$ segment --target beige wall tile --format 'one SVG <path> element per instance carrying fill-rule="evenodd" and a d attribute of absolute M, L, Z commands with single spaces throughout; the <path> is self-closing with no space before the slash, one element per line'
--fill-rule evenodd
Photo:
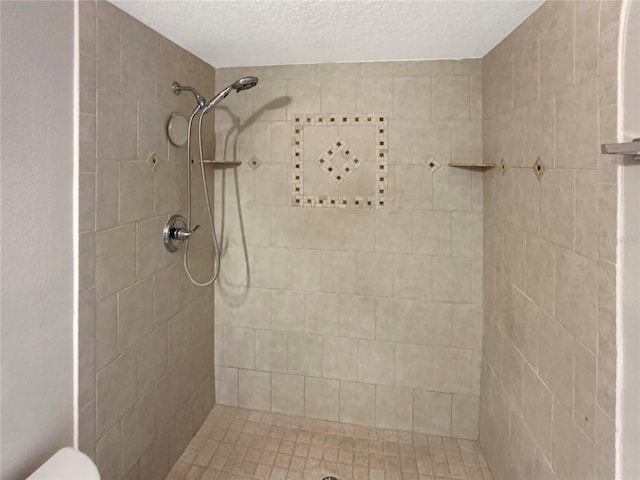
<path fill-rule="evenodd" d="M 572 398 L 573 372 L 572 368 L 573 362 L 573 340 L 570 334 L 554 321 L 541 313 L 540 320 L 539 359 L 539 375 L 554 395 L 555 400 L 567 408 L 571 408 Z"/>
<path fill-rule="evenodd" d="M 600 335 L 598 345 L 597 376 L 597 403 L 610 418 L 615 418 L 615 410 L 616 360 L 616 347 L 615 342 L 608 338 Z"/>
<path fill-rule="evenodd" d="M 137 368 L 138 392 L 146 392 L 154 386 L 167 369 L 168 363 L 167 359 L 168 339 L 167 327 L 163 325 L 157 328 L 151 333 L 140 341 L 137 346 Z"/>
<path fill-rule="evenodd" d="M 323 356 L 322 363 L 322 376 L 325 378 L 356 381 L 358 376 L 358 341 L 355 339 L 336 337 L 329 337 L 325 336 L 323 339 L 322 352 Z"/>
<path fill-rule="evenodd" d="M 516 187 L 514 191 L 514 224 L 532 234 L 538 234 L 540 226 L 540 183 L 534 172 L 528 169 L 517 169 L 514 173 Z"/>
<path fill-rule="evenodd" d="M 398 343 L 396 347 L 395 357 L 396 385 L 417 388 L 428 389 L 432 387 L 433 360 L 432 351 L 428 347 Z"/>
<path fill-rule="evenodd" d="M 451 431 L 451 435 L 460 438 L 476 440 L 478 436 L 479 420 L 479 397 L 475 395 L 470 396 L 466 395 L 452 395 Z"/>
<path fill-rule="evenodd" d="M 448 303 L 438 302 L 418 301 L 414 301 L 413 306 L 413 311 L 411 335 L 411 342 L 414 343 L 432 346 L 449 346 L 452 342 L 452 305 Z"/>
<path fill-rule="evenodd" d="M 502 366 L 503 385 L 506 392 L 514 406 L 514 411 L 520 414 L 522 402 L 522 393 L 523 375 L 524 361 L 522 356 L 511 342 L 505 342 L 503 347 L 502 358 L 503 365 Z"/>
<path fill-rule="evenodd" d="M 234 368 L 231 368 L 216 366 L 215 373 L 215 380 L 216 384 L 215 389 L 216 395 L 215 402 L 224 405 L 238 406 L 238 370 Z"/>
<path fill-rule="evenodd" d="M 526 106 L 525 109 L 525 139 L 526 165 L 531 167 L 539 156 L 545 166 L 550 167 L 555 165 L 554 133 L 555 119 L 555 96 L 543 98 Z"/>
<path fill-rule="evenodd" d="M 413 392 L 410 388 L 376 385 L 376 426 L 380 428 L 388 428 L 400 430 L 411 430 L 413 425 Z"/>
<path fill-rule="evenodd" d="M 597 168 L 598 140 L 598 84 L 596 78 L 584 83 L 568 88 L 556 96 L 556 166 L 560 168 Z"/>
<path fill-rule="evenodd" d="M 322 336 L 298 333 L 289 333 L 288 342 L 288 372 L 294 374 L 321 376 L 322 366 Z"/>
<path fill-rule="evenodd" d="M 226 366 L 251 369 L 254 368 L 254 357 L 255 331 L 251 329 L 241 328 L 225 327 L 223 331 L 223 365 Z"/>
<path fill-rule="evenodd" d="M 457 304 L 452 306 L 452 315 L 451 346 L 459 348 L 480 351 L 482 347 L 483 313 L 482 305 L 471 305 Z"/>
<path fill-rule="evenodd" d="M 387 296 L 388 297 L 393 295 L 393 272 L 394 266 L 393 261 L 394 257 L 390 254 L 366 253 L 358 253 L 357 260 L 357 293 L 363 295 Z"/>
<path fill-rule="evenodd" d="M 395 210 L 377 210 L 375 213 L 375 250 L 379 252 L 411 253 L 412 247 L 411 243 L 412 241 L 411 229 L 412 223 L 412 213 L 407 211 Z M 400 167 L 396 167 L 396 175 L 398 171 Z M 396 188 L 396 196 L 399 192 Z"/>
<path fill-rule="evenodd" d="M 471 392 L 473 379 L 472 374 L 472 358 L 471 351 L 445 348 L 433 348 L 433 389 L 442 392 L 467 394 Z"/>
<path fill-rule="evenodd" d="M 375 339 L 375 297 L 369 297 L 350 295 L 341 295 L 339 302 L 340 334 L 341 336 L 365 339 Z"/>
<path fill-rule="evenodd" d="M 263 205 L 287 205 L 290 203 L 289 170 L 289 166 L 285 164 L 268 164 L 264 163 L 255 173 L 255 183 L 254 200 L 256 204 Z M 250 158 L 256 153 L 253 153 L 247 157 Z M 263 154 L 258 156 L 260 159 Z"/>
<path fill-rule="evenodd" d="M 330 294 L 310 292 L 305 292 L 305 332 L 310 333 L 329 335 L 338 335 L 339 331 L 339 296 L 335 294 Z"/>
<path fill-rule="evenodd" d="M 540 33 L 540 80 L 542 97 L 556 92 L 565 86 L 573 83 L 574 75 L 574 3 L 549 4 L 537 13 L 538 20 L 543 26 Z"/>
<path fill-rule="evenodd" d="M 469 211 L 471 208 L 471 173 L 465 169 L 459 169 L 448 167 L 442 168 L 441 166 L 433 175 L 433 208 L 438 210 L 449 211 Z"/>
<path fill-rule="evenodd" d="M 451 251 L 451 213 L 442 211 L 413 211 L 413 254 L 440 255 L 450 255 Z"/>
<path fill-rule="evenodd" d="M 411 330 L 412 314 L 412 304 L 411 300 L 399 299 L 376 298 L 376 311 L 375 315 L 376 321 L 376 340 L 412 342 Z"/>
<path fill-rule="evenodd" d="M 394 296 L 398 298 L 421 299 L 427 299 L 431 298 L 431 284 L 432 280 L 431 271 L 431 257 L 415 255 L 396 255 L 394 259 Z"/>
<path fill-rule="evenodd" d="M 246 370 L 242 369 L 238 371 L 239 376 L 238 399 L 238 407 L 256 410 L 270 411 L 271 407 L 271 395 L 270 391 L 271 385 L 271 378 L 270 373 Z"/>
<path fill-rule="evenodd" d="M 429 119 L 431 115 L 431 77 L 426 77 L 405 76 L 393 78 L 393 112 L 396 117 L 411 119 Z"/>
<path fill-rule="evenodd" d="M 471 120 L 469 121 L 458 121 L 452 122 L 452 133 L 451 137 L 452 157 L 452 162 L 457 163 L 479 163 L 483 150 L 482 143 L 482 122 L 479 120 Z"/>
<path fill-rule="evenodd" d="M 137 402 L 131 410 L 127 414 L 122 417 L 122 472 L 126 472 L 130 470 L 140 457 L 146 448 L 150 446 L 154 439 L 156 434 L 155 415 L 156 396 L 155 391 L 151 391 Z"/>
<path fill-rule="evenodd" d="M 271 376 L 271 411 L 275 413 L 281 413 L 291 415 L 296 415 L 300 416 L 304 415 L 304 376 L 286 375 L 273 373 Z"/>
<path fill-rule="evenodd" d="M 475 213 L 464 213 L 452 212 L 452 256 L 473 257 L 477 258 L 482 256 L 483 218 L 481 214 Z"/>
<path fill-rule="evenodd" d="M 321 111 L 325 113 L 357 113 L 357 94 L 358 78 L 355 76 L 341 76 L 335 77 L 335 73 L 330 77 L 328 77 L 321 82 Z M 348 64 L 335 64 L 335 68 L 342 70 L 351 68 Z M 319 64 L 318 68 L 325 67 L 327 64 Z"/>
<path fill-rule="evenodd" d="M 322 251 L 322 289 L 328 292 L 348 294 L 346 293 L 355 293 L 356 287 L 356 261 L 357 257 L 355 252 Z"/>
<path fill-rule="evenodd" d="M 538 307 L 519 290 L 515 290 L 513 300 L 514 314 L 512 328 L 512 337 L 513 343 L 528 363 L 535 368 L 537 368 L 538 362 L 538 348 L 539 328 Z"/>
<path fill-rule="evenodd" d="M 433 78 L 432 83 L 432 118 L 440 120 L 453 120 L 468 119 L 470 114 L 470 86 L 469 77 L 461 76 L 438 76 Z"/>
<path fill-rule="evenodd" d="M 321 103 L 321 94 L 320 83 L 314 80 L 307 78 L 302 79 L 291 79 L 287 81 L 287 94 L 292 98 L 291 102 L 287 106 L 287 117 L 291 120 L 296 113 L 319 112 Z"/>
<path fill-rule="evenodd" d="M 119 478 L 121 469 L 121 429 L 119 423 L 110 430 L 97 442 L 96 451 L 96 463 L 102 477 L 111 478 Z"/>
<path fill-rule="evenodd" d="M 95 339 L 96 347 L 95 356 L 96 369 L 98 370 L 105 366 L 112 360 L 116 358 L 118 352 L 117 335 L 117 297 L 114 295 L 104 299 L 96 304 L 96 326 Z"/>
<path fill-rule="evenodd" d="M 179 278 L 179 272 L 182 268 L 181 264 L 176 264 L 154 274 L 153 279 L 153 312 L 154 324 L 158 324 L 173 316 L 179 309 L 181 305 L 180 290 L 177 286 L 177 278 Z"/>
<path fill-rule="evenodd" d="M 97 92 L 97 156 L 99 160 L 134 160 L 137 155 L 137 102 L 133 102 L 118 93 L 99 88 Z M 98 83 L 100 83 L 100 59 L 98 69 Z"/>
<path fill-rule="evenodd" d="M 118 349 L 121 353 L 126 350 L 136 343 L 143 337 L 153 329 L 153 285 L 151 279 L 147 279 L 131 286 L 119 292 L 117 296 L 118 300 Z"/>
<path fill-rule="evenodd" d="M 122 224 L 150 217 L 153 213 L 153 175 L 151 169 L 147 163 L 135 162 L 120 162 L 119 183 L 118 217 L 120 225 Z"/>
<path fill-rule="evenodd" d="M 595 454 L 594 447 L 573 422 L 570 415 L 563 407 L 554 405 L 552 451 L 552 466 L 557 473 L 559 478 L 587 478 L 594 475 L 595 461 Z"/>
<path fill-rule="evenodd" d="M 596 349 L 597 335 L 597 283 L 598 267 L 596 263 L 561 249 L 557 249 L 556 275 L 555 312 L 556 318 L 568 331 L 592 350 Z"/>
<path fill-rule="evenodd" d="M 414 431 L 427 434 L 436 435 L 448 436 L 452 434 L 452 395 L 443 393 L 415 390 L 414 393 Z"/>
<path fill-rule="evenodd" d="M 596 425 L 596 356 L 576 341 L 574 353 L 574 399 L 573 418 L 576 423 L 589 438 L 593 439 L 596 433 L 595 429 Z"/>
<path fill-rule="evenodd" d="M 340 421 L 346 423 L 351 423 L 360 425 L 375 426 L 375 405 L 376 391 L 375 386 L 366 384 L 347 382 L 340 382 Z"/>
<path fill-rule="evenodd" d="M 359 340 L 358 357 L 358 382 L 365 383 L 393 385 L 395 381 L 395 373 L 394 369 L 395 355 L 395 347 L 394 343 L 373 341 Z"/>
<path fill-rule="evenodd" d="M 541 180 L 540 196 L 541 200 L 541 233 L 544 238 L 567 248 L 573 248 L 574 236 L 574 176 L 571 170 L 551 170 L 546 172 Z"/>
<path fill-rule="evenodd" d="M 452 147 L 451 142 L 451 124 L 447 121 L 414 121 L 413 158 L 413 163 L 421 163 L 427 161 L 431 156 L 443 166 L 451 161 L 451 151 Z M 392 139 L 391 142 L 396 141 Z"/>
<path fill-rule="evenodd" d="M 271 305 L 272 311 L 271 326 L 273 329 L 289 331 L 304 331 L 305 307 L 304 292 L 271 290 Z"/>
<path fill-rule="evenodd" d="M 159 237 L 166 223 L 166 215 L 143 221 L 136 224 L 136 277 L 139 279 L 161 270 L 168 266 L 172 262 L 173 258 L 170 253 L 165 250 L 163 242 L 159 241 Z"/>
<path fill-rule="evenodd" d="M 339 382 L 336 380 L 330 380 L 306 377 L 305 380 L 305 416 L 315 418 L 337 421 L 339 418 Z"/>
<path fill-rule="evenodd" d="M 537 237 L 531 236 L 527 236 L 526 259 L 526 278 L 525 291 L 530 298 L 548 314 L 553 314 L 555 289 L 555 249 L 551 244 Z"/>
<path fill-rule="evenodd" d="M 391 77 L 362 77 L 358 80 L 357 93 L 357 109 L 362 112 L 381 113 L 391 113 L 393 108 L 393 82 Z"/>
<path fill-rule="evenodd" d="M 113 425 L 118 422 L 121 417 L 135 402 L 137 398 L 136 359 L 136 351 L 133 349 L 120 356 L 99 373 L 96 378 L 96 436 L 101 437 Z"/>
<path fill-rule="evenodd" d="M 131 284 L 135 279 L 135 225 L 129 225 L 97 232 L 95 236 L 95 260 L 96 270 L 95 274 L 96 284 L 96 298 L 101 299 Z"/>
<path fill-rule="evenodd" d="M 170 366 L 185 356 L 191 346 L 190 342 L 192 337 L 193 309 L 189 306 L 181 311 L 168 321 L 168 362 Z"/>
<path fill-rule="evenodd" d="M 304 224 L 305 209 L 290 207 L 271 207 L 271 245 L 278 247 L 287 247 L 300 248 L 304 247 L 304 229 L 299 228 Z"/>
<path fill-rule="evenodd" d="M 432 275 L 434 279 L 432 287 L 432 295 L 434 300 L 441 301 L 447 301 L 459 303 L 470 303 L 472 299 L 472 283 L 469 274 L 472 268 L 472 263 L 469 259 L 454 257 L 433 257 Z"/>
<path fill-rule="evenodd" d="M 255 335 L 255 369 L 273 372 L 287 372 L 288 342 L 288 336 L 286 332 L 260 330 L 256 330 Z"/>
<path fill-rule="evenodd" d="M 118 202 L 119 168 L 117 163 L 113 162 L 97 162 L 96 167 L 96 229 L 101 230 L 118 225 Z"/>

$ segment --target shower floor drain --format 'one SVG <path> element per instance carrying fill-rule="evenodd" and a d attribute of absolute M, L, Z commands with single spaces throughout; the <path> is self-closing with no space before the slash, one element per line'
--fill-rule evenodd
<path fill-rule="evenodd" d="M 323 480 L 338 480 L 337 477 L 331 476 L 326 476 L 321 479 Z"/>

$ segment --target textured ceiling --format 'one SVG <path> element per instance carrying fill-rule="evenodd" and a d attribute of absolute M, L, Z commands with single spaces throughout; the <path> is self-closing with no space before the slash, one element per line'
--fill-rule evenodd
<path fill-rule="evenodd" d="M 152 28 L 216 67 L 249 66 L 333 62 L 473 58 L 482 57 L 541 4 L 541 0 L 524 1 L 376 0 L 243 0 L 174 1 L 154 0 L 114 0 L 113 3 Z"/>

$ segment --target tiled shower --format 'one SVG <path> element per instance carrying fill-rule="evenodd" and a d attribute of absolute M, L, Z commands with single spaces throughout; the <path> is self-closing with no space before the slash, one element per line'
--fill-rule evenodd
<path fill-rule="evenodd" d="M 253 437 L 260 447 L 264 426 L 302 429 L 307 460 L 314 432 L 344 436 L 353 469 L 338 478 L 423 478 L 439 473 L 402 468 L 402 445 L 416 457 L 420 447 L 430 462 L 461 466 L 440 471 L 440 478 L 482 478 L 490 475 L 483 461 L 464 453 L 480 454 L 478 439 L 494 478 L 613 478 L 615 369 L 615 245 L 616 187 L 615 162 L 598 155 L 598 143 L 615 136 L 618 2 L 547 2 L 482 59 L 226 68 L 216 70 L 106 2 L 81 2 L 80 194 L 81 304 L 80 345 L 80 448 L 95 459 L 103 478 L 162 479 L 182 456 L 182 464 L 196 462 L 197 452 L 214 449 L 193 475 L 205 478 L 319 478 L 318 469 L 265 472 L 270 464 L 226 455 L 255 465 L 249 474 L 211 463 L 221 442 L 240 447 L 246 457 Z M 171 113 L 190 114 L 193 98 L 173 95 L 169 86 L 176 80 L 196 87 L 207 97 L 246 74 L 260 77 L 258 87 L 226 99 L 205 121 L 205 159 L 244 162 L 237 168 L 207 166 L 222 254 L 221 274 L 213 289 L 194 288 L 183 273 L 182 255 L 165 253 L 160 233 L 168 216 L 185 211 L 186 149 L 169 145 L 165 126 Z M 366 438 L 373 445 L 398 444 L 398 469 L 355 464 L 357 442 Z M 201 279 L 211 274 L 211 245 L 204 234 L 194 238 L 189 263 Z M 197 181 L 194 223 L 207 224 Z M 496 164 L 494 168 L 453 167 L 448 164 Z M 280 448 L 285 448 L 287 430 L 277 430 Z"/>

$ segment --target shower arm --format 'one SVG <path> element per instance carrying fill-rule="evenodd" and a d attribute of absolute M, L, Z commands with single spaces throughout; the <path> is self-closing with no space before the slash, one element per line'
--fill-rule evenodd
<path fill-rule="evenodd" d="M 193 87 L 187 86 L 182 85 L 176 81 L 174 81 L 171 86 L 172 89 L 175 95 L 179 95 L 183 91 L 187 91 L 193 94 L 196 99 L 199 108 L 203 108 L 206 104 L 205 98 Z"/>

